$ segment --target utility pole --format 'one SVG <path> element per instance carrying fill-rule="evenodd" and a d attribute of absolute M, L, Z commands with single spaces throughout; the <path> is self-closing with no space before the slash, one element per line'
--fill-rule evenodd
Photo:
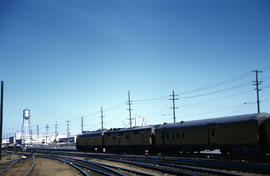
<path fill-rule="evenodd" d="M 57 136 L 58 134 L 57 129 L 58 125 L 56 120 L 55 127 L 55 144 L 56 142 Z"/>
<path fill-rule="evenodd" d="M 101 105 L 101 117 L 100 115 L 101 119 L 101 129 L 103 134 L 103 128 L 104 130 L 103 126 L 104 124 L 103 120 L 104 116 L 103 113 L 103 109 Z"/>
<path fill-rule="evenodd" d="M 47 145 L 48 132 L 49 126 L 47 122 L 46 129 L 46 143 Z"/>
<path fill-rule="evenodd" d="M 259 81 L 258 78 L 258 73 L 262 73 L 262 71 L 256 70 L 251 71 L 256 73 L 256 81 L 252 81 L 256 83 L 254 84 L 252 84 L 256 86 L 256 89 L 253 90 L 256 90 L 257 94 L 257 113 L 260 114 L 260 104 L 259 95 L 259 91 L 261 91 L 261 88 L 260 90 L 259 86 L 262 82 L 263 81 Z"/>
<path fill-rule="evenodd" d="M 0 116 L 1 116 L 0 119 L 0 161 L 2 158 L 2 134 L 3 120 L 3 98 L 4 94 L 3 96 L 4 83 L 5 82 L 1 81 L 1 101 Z"/>
<path fill-rule="evenodd" d="M 68 138 L 70 134 L 69 130 L 69 126 L 70 120 L 66 121 L 67 123 L 67 136 Z"/>
<path fill-rule="evenodd" d="M 129 112 L 129 117 L 130 125 L 130 129 L 132 127 L 132 123 L 131 112 L 132 108 L 131 110 L 131 104 L 130 95 L 130 91 L 128 91 L 128 101 L 127 106 L 128 104 L 128 109 L 127 109 Z"/>
<path fill-rule="evenodd" d="M 39 139 L 38 141 L 39 137 L 39 126 L 38 125 L 36 126 L 37 130 L 37 143 L 39 143 Z"/>
<path fill-rule="evenodd" d="M 82 115 L 81 120 L 81 133 L 83 133 L 84 121 L 84 117 Z"/>
<path fill-rule="evenodd" d="M 169 96 L 172 96 L 172 99 L 168 99 L 173 101 L 173 108 L 172 106 L 173 112 L 173 114 L 174 124 L 176 121 L 175 109 L 177 109 L 177 107 L 175 107 L 175 100 L 177 100 L 179 99 L 174 97 L 179 96 L 174 94 L 174 89 L 172 92 L 172 95 Z"/>

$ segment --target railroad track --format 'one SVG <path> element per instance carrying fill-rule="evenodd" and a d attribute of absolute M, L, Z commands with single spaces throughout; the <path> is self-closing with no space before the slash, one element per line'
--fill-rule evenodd
<path fill-rule="evenodd" d="M 42 157 L 56 160 L 64 162 L 69 164 L 74 167 L 74 166 L 84 175 L 97 175 L 95 174 L 110 176 L 119 175 L 117 176 L 135 175 L 150 176 L 154 176 L 154 175 L 143 172 L 125 168 L 121 167 L 104 164 L 87 160 L 80 159 L 76 158 L 66 157 L 53 156 L 47 155 L 39 155 L 37 156 Z"/>
<path fill-rule="evenodd" d="M 194 170 L 194 171 L 198 170 L 198 172 L 207 172 L 210 174 L 215 174 L 215 172 L 219 175 L 235 175 L 230 172 L 225 172 L 227 173 L 216 171 L 211 171 L 212 169 L 237 171 L 241 171 L 251 173 L 270 174 L 270 166 L 268 165 L 252 164 L 244 162 L 235 162 L 227 161 L 209 160 L 190 159 L 170 158 L 148 157 L 147 158 L 143 157 L 118 156 L 116 157 L 110 158 L 102 156 L 99 158 L 106 160 L 123 162 L 132 164 L 133 161 L 135 165 L 136 164 L 139 163 L 153 164 L 161 166 L 165 166 L 170 168 L 174 168 L 188 170 Z M 203 167 L 205 171 L 200 171 Z"/>
<path fill-rule="evenodd" d="M 35 155 L 31 155 L 33 156 L 27 158 L 21 157 L 18 158 L 10 162 L 8 162 L 4 163 L 4 167 L 1 169 L 0 174 L 1 175 L 14 175 L 14 174 L 18 175 L 29 176 L 33 170 L 35 161 Z M 27 167 L 27 165 L 30 165 L 30 167 Z M 30 162 L 32 163 L 29 163 Z"/>
<path fill-rule="evenodd" d="M 209 174 L 216 175 L 238 175 L 231 172 L 234 171 L 242 171 L 246 173 L 251 173 L 270 174 L 270 165 L 264 165 L 256 163 L 251 163 L 244 161 L 233 161 L 223 160 L 223 161 L 212 159 L 203 159 L 195 158 L 197 159 L 182 158 L 148 157 L 149 158 L 142 157 L 138 157 L 113 154 L 95 154 L 91 153 L 85 154 L 87 153 L 61 152 L 51 152 L 50 151 L 51 155 L 56 155 L 76 156 L 92 158 L 107 160 L 114 162 L 121 162 L 125 164 L 131 165 L 135 165 L 139 167 L 142 167 L 161 172 L 173 174 L 190 175 L 198 174 L 202 174 L 209 175 Z M 222 171 L 216 171 L 219 170 L 226 170 L 226 172 Z"/>
<path fill-rule="evenodd" d="M 113 161 L 114 162 L 123 163 L 129 165 L 134 165 L 141 168 L 153 170 L 164 173 L 164 174 L 181 175 L 189 176 L 196 175 L 216 175 L 235 176 L 239 176 L 239 174 L 234 174 L 229 172 L 210 170 L 212 169 L 199 168 L 187 166 L 179 166 L 171 164 L 167 164 L 167 165 L 161 163 L 153 162 L 143 162 L 140 160 L 135 160 L 131 161 L 130 158 L 128 161 L 124 159 L 112 159 L 106 158 L 105 160 Z M 138 175 L 153 176 L 153 174 L 149 174 L 144 172 L 137 171 L 121 167 L 104 164 L 87 160 L 71 158 L 72 157 L 47 156 L 43 155 L 43 157 L 50 157 L 48 158 L 59 160 L 67 163 L 71 163 L 79 167 L 84 168 L 103 175 L 118 175 L 122 176 L 127 175 L 130 173 Z"/>

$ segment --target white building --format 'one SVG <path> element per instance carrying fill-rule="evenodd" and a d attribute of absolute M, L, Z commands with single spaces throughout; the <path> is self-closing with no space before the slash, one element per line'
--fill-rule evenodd
<path fill-rule="evenodd" d="M 42 134 L 36 135 L 38 134 L 33 134 L 29 136 L 28 136 L 24 139 L 23 143 L 27 145 L 48 145 L 54 143 L 58 143 L 59 141 L 59 139 L 66 138 L 67 138 L 67 135 L 57 134 L 59 135 L 51 134 Z M 16 136 L 15 137 L 16 141 L 21 140 L 22 138 L 21 132 L 16 132 Z M 71 136 L 69 137 L 74 137 L 76 140 L 76 136 Z"/>

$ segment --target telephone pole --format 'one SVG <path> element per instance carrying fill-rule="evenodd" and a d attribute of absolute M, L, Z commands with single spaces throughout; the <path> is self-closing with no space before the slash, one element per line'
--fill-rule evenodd
<path fill-rule="evenodd" d="M 103 113 L 103 109 L 101 105 L 101 117 L 100 115 L 101 119 L 101 129 L 103 134 L 103 128 L 104 130 L 103 126 L 104 124 L 103 120 L 104 116 Z"/>
<path fill-rule="evenodd" d="M 37 143 L 39 143 L 38 138 L 39 140 L 39 127 L 40 126 L 36 125 L 37 131 Z"/>
<path fill-rule="evenodd" d="M 260 102 L 259 95 L 259 91 L 261 91 L 261 88 L 260 90 L 259 86 L 262 82 L 263 81 L 259 81 L 258 78 L 258 73 L 262 73 L 262 71 L 256 70 L 251 71 L 256 73 L 256 81 L 252 81 L 256 83 L 254 84 L 252 84 L 256 86 L 256 89 L 255 89 L 257 93 L 257 113 L 260 114 Z"/>
<path fill-rule="evenodd" d="M 4 94 L 3 96 L 4 83 L 5 82 L 1 81 L 1 101 L 0 114 L 1 118 L 0 116 L 0 161 L 2 158 L 2 134 L 3 120 L 3 98 Z"/>
<path fill-rule="evenodd" d="M 69 130 L 69 126 L 70 120 L 66 121 L 67 123 L 67 136 L 68 138 L 70 134 Z"/>
<path fill-rule="evenodd" d="M 131 104 L 130 95 L 130 91 L 128 91 L 128 103 L 127 101 L 128 109 L 127 109 L 129 112 L 129 117 L 130 125 L 130 129 L 132 127 L 132 123 L 131 112 L 132 108 L 131 110 Z"/>
<path fill-rule="evenodd" d="M 84 121 L 84 117 L 82 115 L 81 120 L 81 133 L 83 133 Z"/>
<path fill-rule="evenodd" d="M 174 89 L 172 92 L 172 95 L 169 96 L 172 96 L 172 99 L 168 99 L 173 101 L 173 108 L 172 106 L 173 112 L 173 116 L 174 124 L 176 121 L 175 109 L 177 109 L 177 107 L 175 107 L 175 100 L 177 100 L 179 99 L 174 97 L 176 97 L 179 96 L 174 94 Z"/>
<path fill-rule="evenodd" d="M 57 129 L 58 125 L 56 120 L 55 127 L 55 144 L 56 142 L 57 136 L 58 134 Z"/>
<path fill-rule="evenodd" d="M 47 122 L 46 129 L 46 143 L 47 145 L 48 132 L 49 126 Z"/>

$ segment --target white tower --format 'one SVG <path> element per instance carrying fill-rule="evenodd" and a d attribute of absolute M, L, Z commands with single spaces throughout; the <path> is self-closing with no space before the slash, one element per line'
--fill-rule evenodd
<path fill-rule="evenodd" d="M 31 130 L 30 115 L 30 110 L 28 109 L 24 109 L 23 112 L 23 116 L 22 131 L 22 145 L 27 145 L 31 144 L 32 140 L 31 142 L 32 135 L 31 137 Z"/>

